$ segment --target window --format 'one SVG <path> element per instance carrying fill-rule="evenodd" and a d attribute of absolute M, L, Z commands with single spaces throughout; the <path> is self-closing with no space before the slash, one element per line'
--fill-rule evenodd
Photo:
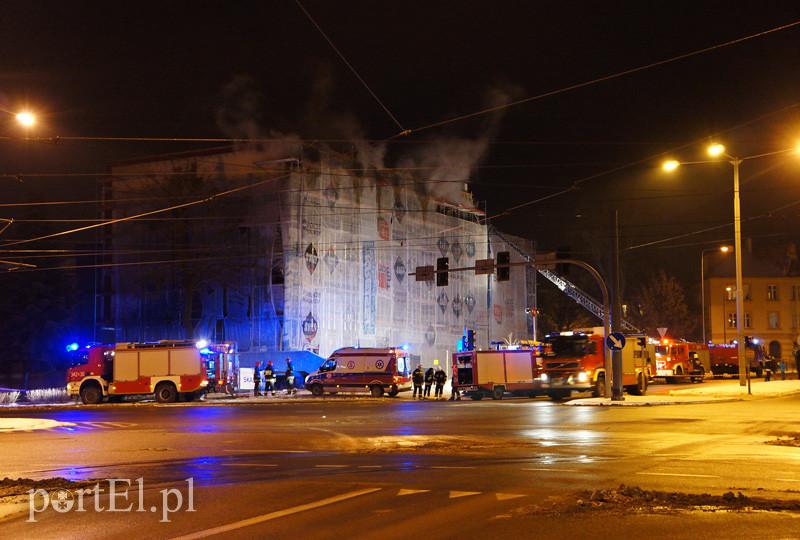
<path fill-rule="evenodd" d="M 800 285 L 792 285 L 792 294 L 791 299 L 795 301 L 800 300 Z"/>
<path fill-rule="evenodd" d="M 735 284 L 725 285 L 725 300 L 732 301 L 736 299 L 736 288 Z M 751 300 L 750 285 L 748 284 L 743 284 L 744 296 L 744 300 Z"/>
<path fill-rule="evenodd" d="M 800 321 L 800 313 L 795 312 L 792 316 L 792 327 L 793 329 L 797 329 L 799 325 Z"/>
<path fill-rule="evenodd" d="M 780 328 L 779 312 L 773 311 L 768 313 L 768 327 L 771 329 L 776 329 Z"/>
<path fill-rule="evenodd" d="M 727 320 L 727 324 L 728 328 L 736 328 L 737 326 L 737 321 L 736 314 L 737 313 L 733 312 L 728 314 Z"/>
<path fill-rule="evenodd" d="M 776 285 L 767 285 L 767 300 L 772 301 L 777 301 L 778 299 L 778 286 Z"/>
<path fill-rule="evenodd" d="M 749 312 L 745 312 L 744 317 L 744 327 L 747 328 L 751 328 L 751 315 Z"/>

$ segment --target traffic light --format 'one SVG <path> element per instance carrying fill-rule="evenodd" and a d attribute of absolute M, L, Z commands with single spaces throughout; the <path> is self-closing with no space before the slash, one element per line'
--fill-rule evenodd
<path fill-rule="evenodd" d="M 449 276 L 448 272 L 449 268 L 449 259 L 446 257 L 442 257 L 437 259 L 436 270 L 436 286 L 447 286 L 449 282 Z"/>
<path fill-rule="evenodd" d="M 510 278 L 510 252 L 505 251 L 497 253 L 496 262 L 496 273 L 498 282 L 503 281 L 508 281 Z"/>
<path fill-rule="evenodd" d="M 475 349 L 475 331 L 468 329 L 466 332 L 466 350 L 471 351 Z"/>

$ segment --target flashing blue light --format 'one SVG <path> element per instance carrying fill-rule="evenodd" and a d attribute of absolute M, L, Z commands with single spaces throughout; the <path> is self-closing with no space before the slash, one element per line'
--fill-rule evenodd
<path fill-rule="evenodd" d="M 754 338 L 753 337 L 752 342 L 754 345 L 758 345 L 759 344 L 759 340 L 758 338 Z"/>
<path fill-rule="evenodd" d="M 196 348 L 200 349 L 204 349 L 208 347 L 209 343 L 207 339 L 201 339 L 195 343 Z"/>
<path fill-rule="evenodd" d="M 200 354 L 210 354 L 213 352 L 207 347 L 205 347 L 199 350 Z"/>
<path fill-rule="evenodd" d="M 75 342 L 73 342 L 66 346 L 66 351 L 68 352 L 72 352 L 78 350 L 79 346 L 79 344 Z"/>
<path fill-rule="evenodd" d="M 410 348 L 408 344 L 403 344 L 401 347 L 402 350 L 404 351 L 408 351 Z"/>

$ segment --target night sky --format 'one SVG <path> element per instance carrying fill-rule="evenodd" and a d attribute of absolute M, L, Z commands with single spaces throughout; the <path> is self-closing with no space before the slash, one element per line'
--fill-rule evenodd
<path fill-rule="evenodd" d="M 800 133 L 800 63 L 800 26 L 673 63 L 497 112 L 389 140 L 385 166 L 419 161 L 432 148 L 450 147 L 441 142 L 466 139 L 477 149 L 472 188 L 492 217 L 517 204 L 558 192 L 577 180 L 642 161 L 580 184 L 580 189 L 492 220 L 501 229 L 534 239 L 545 249 L 566 246 L 588 258 L 607 249 L 609 213 L 619 209 L 624 248 L 730 222 L 731 173 L 728 165 L 684 167 L 668 178 L 658 171 L 661 152 L 684 160 L 703 159 L 702 146 L 716 134 L 735 154 L 748 155 L 793 147 Z M 0 6 L 0 108 L 13 112 L 27 105 L 42 116 L 36 135 L 194 137 L 298 135 L 307 139 L 363 137 L 382 141 L 401 130 L 375 101 L 292 0 L 258 2 L 83 2 L 5 1 Z M 800 19 L 798 2 L 713 2 L 343 1 L 302 0 L 306 8 L 404 128 L 412 129 L 483 108 L 492 103 L 535 95 L 746 36 Z M 104 172 L 112 160 L 197 148 L 202 145 L 102 142 L 40 142 L 0 141 L 0 173 L 23 173 L 22 180 L 1 178 L 0 194 L 6 202 L 60 200 L 94 196 L 93 179 L 83 177 L 26 178 L 31 172 Z M 744 235 L 785 242 L 796 234 L 800 205 L 769 214 L 779 206 L 800 199 L 800 159 L 785 155 L 744 165 L 743 216 L 766 216 L 746 223 Z M 636 257 L 671 267 L 680 278 L 696 281 L 698 250 L 733 237 L 729 227 L 630 252 Z M 84 207 L 3 208 L 0 217 L 81 216 L 96 210 Z M 4 232 L 4 239 L 27 238 L 38 228 L 21 223 Z M 0 135 L 19 135 L 10 115 L 0 116 Z M 43 226 L 54 232 L 65 224 Z"/>

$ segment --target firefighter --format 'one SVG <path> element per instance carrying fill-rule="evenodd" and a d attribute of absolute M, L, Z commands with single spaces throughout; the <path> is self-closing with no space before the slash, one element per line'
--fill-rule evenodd
<path fill-rule="evenodd" d="M 425 399 L 429 398 L 432 385 L 434 381 L 434 370 L 432 367 L 425 371 L 424 378 L 424 397 Z"/>
<path fill-rule="evenodd" d="M 457 371 L 454 365 L 454 367 L 451 382 L 451 394 L 450 399 L 451 401 L 456 400 L 461 400 L 461 396 L 457 386 Z"/>
<path fill-rule="evenodd" d="M 424 374 L 422 370 L 422 366 L 418 365 L 412 374 L 413 392 L 413 398 L 423 399 L 422 384 L 424 380 Z"/>
<path fill-rule="evenodd" d="M 296 394 L 295 381 L 295 377 L 293 368 L 291 360 L 287 357 L 286 362 L 287 365 L 285 374 L 287 383 L 287 395 L 291 395 Z"/>
<path fill-rule="evenodd" d="M 254 388 L 253 392 L 254 397 L 262 395 L 260 391 L 261 375 L 260 366 L 260 362 L 256 362 L 254 368 L 253 376 Z"/>
<path fill-rule="evenodd" d="M 275 396 L 275 374 L 272 362 L 270 359 L 264 369 L 264 378 L 265 382 L 264 395 L 269 395 L 270 392 L 273 397 Z"/>
<path fill-rule="evenodd" d="M 443 399 L 443 389 L 447 378 L 444 370 L 440 368 L 434 373 L 435 391 L 435 399 Z"/>

